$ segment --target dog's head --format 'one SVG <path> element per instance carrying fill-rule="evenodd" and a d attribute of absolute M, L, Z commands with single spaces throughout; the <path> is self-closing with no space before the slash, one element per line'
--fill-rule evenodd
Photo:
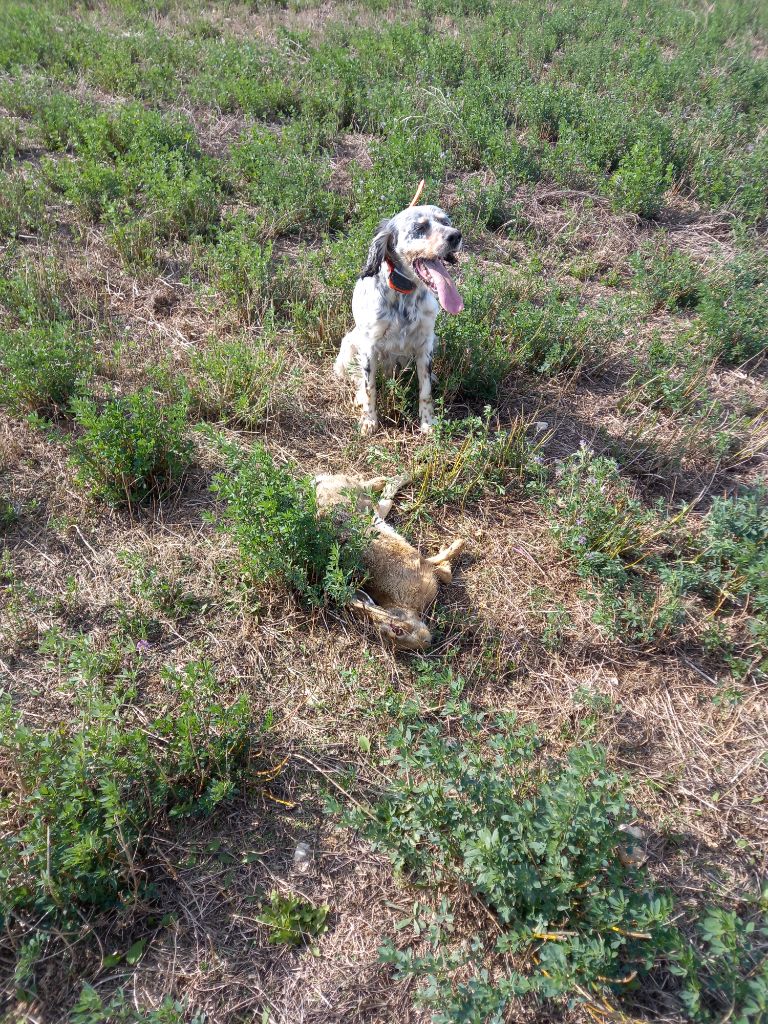
<path fill-rule="evenodd" d="M 389 219 L 381 222 L 372 241 L 366 263 L 360 275 L 364 278 L 378 274 L 385 259 L 414 282 L 432 292 L 446 311 L 455 314 L 463 310 L 463 301 L 444 264 L 456 262 L 456 255 L 462 244 L 461 232 L 453 227 L 447 213 L 439 207 L 432 205 L 408 207 Z"/>

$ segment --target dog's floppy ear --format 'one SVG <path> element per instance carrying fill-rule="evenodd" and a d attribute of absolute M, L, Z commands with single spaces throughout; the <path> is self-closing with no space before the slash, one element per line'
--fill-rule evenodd
<path fill-rule="evenodd" d="M 379 272 L 392 236 L 392 228 L 389 220 L 382 220 L 379 225 L 370 246 L 366 262 L 360 273 L 360 278 L 375 276 Z"/>

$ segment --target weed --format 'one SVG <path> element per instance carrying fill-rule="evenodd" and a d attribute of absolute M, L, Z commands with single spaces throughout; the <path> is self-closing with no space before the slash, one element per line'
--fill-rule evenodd
<path fill-rule="evenodd" d="M 257 427 L 285 403 L 296 381 L 296 375 L 287 372 L 284 355 L 276 346 L 274 338 L 266 333 L 258 336 L 246 335 L 224 339 L 211 339 L 192 356 L 192 366 L 194 376 L 191 385 L 192 395 L 201 414 L 206 418 L 232 426 L 251 430 Z"/>
<path fill-rule="evenodd" d="M 601 356 L 607 336 L 607 321 L 596 310 L 583 310 L 574 297 L 564 295 L 556 289 L 542 296 L 541 304 L 530 301 L 521 302 L 509 314 L 508 326 L 513 353 L 513 363 L 538 374 L 549 376 L 576 370 L 587 359 L 593 360 Z"/>
<path fill-rule="evenodd" d="M 768 267 L 754 261 L 745 260 L 734 263 L 716 282 L 711 279 L 702 296 L 699 312 L 704 337 L 710 354 L 727 364 L 738 364 L 764 355 L 768 349 L 768 334 L 765 327 L 768 322 Z"/>
<path fill-rule="evenodd" d="M 532 424 L 520 416 L 504 429 L 497 422 L 495 431 L 491 426 L 492 414 L 487 406 L 482 417 L 469 417 L 463 420 L 450 420 L 438 414 L 433 431 L 427 443 L 418 449 L 413 456 L 411 471 L 417 487 L 412 501 L 405 507 L 414 516 L 424 515 L 429 507 L 451 503 L 462 504 L 490 490 L 503 494 L 509 484 L 539 477 L 541 472 L 537 452 L 543 441 L 530 438 Z"/>
<path fill-rule="evenodd" d="M 258 230 L 270 236 L 300 231 L 305 228 L 328 229 L 340 226 L 344 200 L 329 188 L 330 162 L 311 140 L 302 137 L 301 126 L 287 125 L 279 134 L 265 126 L 254 127 L 247 138 L 234 147 L 232 155 L 233 164 L 241 176 L 242 187 L 250 203 L 255 205 L 255 222 Z"/>
<path fill-rule="evenodd" d="M 191 444 L 186 435 L 189 398 L 186 392 L 167 402 L 160 401 L 152 388 L 148 386 L 130 395 L 108 399 L 101 408 L 91 397 L 77 397 L 72 403 L 75 419 L 82 432 L 75 444 L 73 455 L 80 481 L 89 487 L 94 495 L 114 504 L 133 504 L 153 496 L 163 496 L 185 471 L 191 459 Z"/>
<path fill-rule="evenodd" d="M 91 364 L 91 350 L 86 342 L 74 335 L 73 330 L 61 321 L 44 325 L 24 327 L 11 331 L 0 331 L 0 402 L 16 413 L 34 412 L 42 416 L 51 416 L 64 409 L 83 381 Z"/>
<path fill-rule="evenodd" d="M 150 894 L 149 876 L 141 858 L 151 843 L 151 836 L 164 820 L 210 811 L 236 791 L 248 762 L 251 718 L 248 700 L 243 696 L 228 707 L 219 701 L 215 676 L 209 663 L 191 663 L 182 670 L 166 670 L 164 680 L 168 708 L 149 722 L 122 705 L 132 693 L 121 688 L 110 694 L 97 679 L 78 693 L 81 720 L 47 730 L 25 726 L 6 698 L 0 711 L 0 744 L 11 765 L 12 789 L 3 797 L 4 837 L 0 846 L 0 877 L 4 886 L 0 907 L 5 927 L 29 926 L 30 914 L 41 929 L 80 927 L 80 913 L 129 904 Z"/>
<path fill-rule="evenodd" d="M 205 1024 L 205 1015 L 196 1015 L 190 1018 L 186 1007 L 183 1003 L 166 996 L 155 1010 L 136 1009 L 133 996 L 122 989 L 106 1001 L 90 984 L 85 984 L 76 1002 L 70 1011 L 68 1021 L 72 1024 L 187 1024 Z"/>
<path fill-rule="evenodd" d="M 273 944 L 285 944 L 295 946 L 320 935 L 327 930 L 327 919 L 330 909 L 327 904 L 316 907 L 299 897 L 282 895 L 277 891 L 272 891 L 269 903 L 262 906 L 258 920 L 270 928 L 269 942 Z"/>
<path fill-rule="evenodd" d="M 672 165 L 666 162 L 662 149 L 658 143 L 643 140 L 634 144 L 621 160 L 610 182 L 610 186 L 614 202 L 617 207 L 650 219 L 657 217 L 661 209 L 663 198 L 672 181 Z"/>
<path fill-rule="evenodd" d="M 634 273 L 634 284 L 644 302 L 652 309 L 664 308 L 671 311 L 694 308 L 698 305 L 704 284 L 703 276 L 691 259 L 685 253 L 666 244 L 647 243 L 629 259 Z"/>
<path fill-rule="evenodd" d="M 154 610 L 166 615 L 175 620 L 183 619 L 199 607 L 199 600 L 187 592 L 182 581 L 170 576 L 159 567 L 148 562 L 141 554 L 124 552 L 120 560 L 132 569 L 134 575 L 131 585 L 131 592 L 133 596 L 147 603 Z"/>
<path fill-rule="evenodd" d="M 297 475 L 289 469 L 277 466 L 264 448 L 256 445 L 247 458 L 233 448 L 228 449 L 230 464 L 228 473 L 217 475 L 212 489 L 225 503 L 221 528 L 232 535 L 238 546 L 241 568 L 250 581 L 260 587 L 276 582 L 291 589 L 312 605 L 327 599 L 342 603 L 350 599 L 365 577 L 361 559 L 370 528 L 350 511 L 341 525 L 331 516 L 319 517 L 311 479 Z"/>
<path fill-rule="evenodd" d="M 10 498 L 0 494 L 0 530 L 6 530 L 17 522 L 19 514 L 16 507 Z"/>
<path fill-rule="evenodd" d="M 670 896 L 655 891 L 646 875 L 623 865 L 618 855 L 626 840 L 620 827 L 632 819 L 624 780 L 608 770 L 604 750 L 586 744 L 572 749 L 564 763 L 542 757 L 534 731 L 516 728 L 511 716 L 489 720 L 455 701 L 442 712 L 452 728 L 417 721 L 395 728 L 390 737 L 389 785 L 373 806 L 345 811 L 343 820 L 359 829 L 414 885 L 435 887 L 443 895 L 437 912 L 416 906 L 414 918 L 401 922 L 421 938 L 421 950 L 388 943 L 381 955 L 401 975 L 422 981 L 419 999 L 435 1011 L 435 1020 L 448 1024 L 500 1020 L 512 999 L 528 993 L 542 1003 L 567 1000 L 614 1008 L 626 1000 L 630 980 L 641 979 L 666 962 L 678 978 L 692 1020 L 718 1020 L 718 1007 L 736 1004 L 745 1021 L 757 1020 L 768 995 L 768 969 L 759 960 L 761 927 L 743 922 L 734 914 L 710 909 L 703 951 L 689 944 L 672 923 L 674 910 Z M 483 904 L 493 926 L 476 928 L 471 942 L 462 942 L 454 927 L 453 893 L 460 887 Z M 457 721 L 462 725 L 462 741 L 456 737 Z"/>

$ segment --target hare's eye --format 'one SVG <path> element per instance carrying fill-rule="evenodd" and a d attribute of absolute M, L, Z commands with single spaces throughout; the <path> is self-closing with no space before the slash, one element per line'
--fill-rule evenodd
<path fill-rule="evenodd" d="M 403 636 L 405 631 L 400 627 L 393 627 L 393 631 L 394 635 L 399 636 L 397 637 Z"/>

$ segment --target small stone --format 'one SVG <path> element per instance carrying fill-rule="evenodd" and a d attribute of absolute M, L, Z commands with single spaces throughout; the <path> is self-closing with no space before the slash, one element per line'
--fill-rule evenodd
<path fill-rule="evenodd" d="M 624 866 L 638 868 L 644 864 L 648 858 L 646 843 L 647 837 L 644 831 L 634 826 L 623 825 L 618 828 L 626 837 L 626 842 L 620 842 L 617 848 L 617 852 L 619 859 Z"/>
<path fill-rule="evenodd" d="M 548 429 L 550 425 L 545 421 L 538 421 L 533 424 L 533 429 L 535 434 L 538 434 Z"/>
<path fill-rule="evenodd" d="M 294 854 L 293 861 L 294 870 L 299 873 L 303 874 L 309 871 L 312 863 L 313 855 L 311 847 L 306 842 L 299 842 L 296 847 Z"/>

